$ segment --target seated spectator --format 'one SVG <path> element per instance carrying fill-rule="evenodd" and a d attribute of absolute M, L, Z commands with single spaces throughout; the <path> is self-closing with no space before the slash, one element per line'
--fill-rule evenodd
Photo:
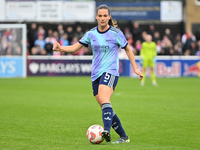
<path fill-rule="evenodd" d="M 141 38 L 141 43 L 145 41 L 146 41 L 145 38 L 147 34 L 146 30 L 145 32 L 144 30 L 141 35 L 142 37 L 141 36 L 142 40 Z M 134 38 L 134 40 L 135 40 L 135 39 Z"/>
<path fill-rule="evenodd" d="M 45 41 L 46 45 L 45 43 L 45 49 L 48 55 L 52 55 L 53 54 L 53 49 L 52 51 L 53 45 L 56 41 L 56 39 L 54 38 L 52 33 L 51 33 L 47 36 L 49 37 L 46 37 Z M 58 52 L 54 51 L 56 55 L 57 54 L 59 53 L 60 55 L 60 52 Z"/>
<path fill-rule="evenodd" d="M 5 50 L 5 55 L 10 56 L 12 55 L 13 48 L 12 43 L 10 40 L 7 44 L 7 46 Z"/>
<path fill-rule="evenodd" d="M 181 55 L 181 53 L 177 44 L 174 46 L 174 55 Z"/>
<path fill-rule="evenodd" d="M 161 41 L 159 39 L 156 43 L 156 48 L 157 54 L 160 54 L 161 50 Z"/>
<path fill-rule="evenodd" d="M 4 53 L 1 43 L 0 44 L 0 55 L 4 55 Z"/>
<path fill-rule="evenodd" d="M 173 42 L 173 35 L 171 34 L 171 30 L 168 28 L 166 28 L 165 31 L 165 36 L 167 36 L 170 41 Z"/>
<path fill-rule="evenodd" d="M 15 55 L 20 56 L 22 55 L 22 51 L 20 46 L 16 46 L 13 52 L 13 55 L 17 56 Z"/>
<path fill-rule="evenodd" d="M 140 51 L 142 47 L 141 41 L 139 40 L 137 40 L 135 46 L 136 51 L 136 55 L 140 55 Z"/>
<path fill-rule="evenodd" d="M 53 36 L 56 40 L 57 41 L 61 40 L 60 39 L 59 35 L 57 31 L 54 31 L 53 34 Z"/>
<path fill-rule="evenodd" d="M 38 52 L 38 49 L 36 47 L 32 47 L 31 50 L 31 54 L 34 55 L 45 55 L 46 53 L 46 51 L 42 51 Z"/>
<path fill-rule="evenodd" d="M 172 44 L 170 40 L 166 41 L 165 42 L 164 44 L 165 44 L 162 48 L 164 51 L 164 53 L 162 54 L 166 55 L 170 55 L 170 49 L 172 48 Z"/>
<path fill-rule="evenodd" d="M 178 33 L 175 38 L 173 42 L 174 45 L 178 43 L 179 42 L 181 42 L 181 34 Z"/>
<path fill-rule="evenodd" d="M 162 40 L 161 43 L 161 47 L 165 47 L 167 42 L 168 44 L 169 42 L 170 41 L 166 35 L 164 35 Z"/>
<path fill-rule="evenodd" d="M 61 46 L 68 46 L 69 44 L 68 38 L 68 34 L 66 33 L 62 35 L 60 39 L 60 42 Z"/>
<path fill-rule="evenodd" d="M 130 45 L 133 45 L 134 41 L 131 33 L 130 35 L 129 33 L 128 38 L 127 40 Z"/>
<path fill-rule="evenodd" d="M 159 41 L 160 40 L 161 42 L 160 33 L 156 31 L 154 34 L 154 41 L 156 44 L 158 40 Z"/>
<path fill-rule="evenodd" d="M 196 51 L 195 55 L 200 56 L 200 40 L 198 40 L 197 45 L 197 53 Z"/>
<path fill-rule="evenodd" d="M 171 47 L 169 51 L 169 55 L 172 56 L 174 55 L 174 49 Z"/>
<path fill-rule="evenodd" d="M 84 55 L 84 49 L 82 47 L 80 50 L 74 53 L 71 53 L 71 55 Z M 71 45 L 73 45 L 77 43 L 79 41 L 77 37 L 75 36 L 72 41 Z"/>
<path fill-rule="evenodd" d="M 60 45 L 63 46 L 68 46 L 69 44 L 68 37 L 68 35 L 69 34 L 65 33 L 61 36 L 60 41 Z M 65 53 L 63 52 L 60 53 L 63 55 L 65 55 Z"/>
<path fill-rule="evenodd" d="M 124 34 L 126 38 L 127 39 L 128 39 L 131 33 L 129 28 L 127 26 L 124 30 Z"/>
<path fill-rule="evenodd" d="M 43 52 L 41 51 L 45 51 L 45 44 L 46 44 L 44 40 L 43 35 L 39 35 L 38 39 L 34 42 L 34 48 L 35 46 L 38 50 L 37 51 L 38 54 L 37 55 L 41 54 L 42 55 L 46 53 L 47 52 Z"/>
<path fill-rule="evenodd" d="M 44 38 L 46 36 L 45 31 L 42 25 L 41 24 L 38 28 L 37 33 L 36 31 L 35 39 L 38 39 L 39 35 L 42 35 Z"/>
<path fill-rule="evenodd" d="M 190 50 L 190 55 L 195 55 L 195 54 L 197 50 L 196 43 L 192 41 L 190 44 L 189 48 L 187 49 Z"/>

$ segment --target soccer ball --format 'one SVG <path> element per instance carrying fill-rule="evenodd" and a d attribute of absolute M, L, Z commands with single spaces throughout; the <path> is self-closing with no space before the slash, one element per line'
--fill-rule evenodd
<path fill-rule="evenodd" d="M 93 144 L 98 144 L 102 142 L 103 140 L 101 133 L 103 131 L 104 131 L 103 127 L 99 125 L 93 125 L 89 127 L 86 134 L 88 140 Z"/>

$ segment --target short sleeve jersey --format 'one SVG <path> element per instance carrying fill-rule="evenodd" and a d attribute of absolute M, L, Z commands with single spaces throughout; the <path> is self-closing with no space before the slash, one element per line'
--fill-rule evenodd
<path fill-rule="evenodd" d="M 105 72 L 109 73 L 116 76 L 119 76 L 119 71 L 118 73 L 119 67 L 119 59 L 118 55 L 119 51 L 119 47 L 125 48 L 126 47 L 128 43 L 124 35 L 120 30 L 110 26 L 106 31 L 102 32 L 99 31 L 97 26 L 86 32 L 84 36 L 80 39 L 79 43 L 87 47 L 90 43 L 93 54 L 92 67 L 91 80 L 94 81 L 99 77 Z"/>

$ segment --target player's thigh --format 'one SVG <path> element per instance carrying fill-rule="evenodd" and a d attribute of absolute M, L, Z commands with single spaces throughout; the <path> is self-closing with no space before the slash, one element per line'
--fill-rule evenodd
<path fill-rule="evenodd" d="M 99 87 L 98 94 L 99 98 L 98 96 L 99 100 L 100 101 L 98 101 L 100 105 L 101 105 L 105 103 L 111 103 L 110 100 L 111 97 L 113 93 L 113 89 L 103 84 L 100 84 Z"/>
<path fill-rule="evenodd" d="M 153 60 L 154 59 L 150 60 L 149 59 L 149 64 L 150 68 L 154 68 L 155 64 Z"/>
<path fill-rule="evenodd" d="M 109 73 L 103 73 L 100 79 L 98 93 L 100 102 L 103 104 L 104 103 L 108 103 L 106 102 L 110 103 L 110 99 L 113 93 L 113 91 L 114 91 L 118 81 L 118 76 L 115 76 Z"/>
<path fill-rule="evenodd" d="M 143 62 L 143 68 L 147 68 L 148 66 L 148 60 L 144 59 Z"/>

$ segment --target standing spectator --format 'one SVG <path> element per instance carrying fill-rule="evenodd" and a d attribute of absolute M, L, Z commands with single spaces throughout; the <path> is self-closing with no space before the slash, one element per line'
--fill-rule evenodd
<path fill-rule="evenodd" d="M 5 32 L 4 33 L 4 34 L 8 40 L 11 40 L 11 29 L 9 28 L 7 28 Z"/>
<path fill-rule="evenodd" d="M 3 52 L 5 55 L 5 51 L 7 47 L 8 41 L 7 37 L 5 36 L 7 35 L 3 35 L 1 39 L 2 49 L 4 52 Z"/>
<path fill-rule="evenodd" d="M 82 30 L 81 26 L 77 26 L 76 31 L 74 34 L 74 37 L 75 35 L 78 39 L 79 40 L 84 34 Z"/>
<path fill-rule="evenodd" d="M 150 24 L 149 27 L 148 35 L 149 33 L 152 37 L 153 42 L 155 37 L 154 36 L 156 31 L 155 30 L 155 26 L 152 24 Z"/>
<path fill-rule="evenodd" d="M 194 41 L 195 43 L 196 39 L 196 38 L 191 31 L 192 30 L 186 30 L 188 31 L 184 34 L 183 35 L 181 39 L 181 40 L 183 44 L 183 52 L 185 52 L 189 47 L 192 41 Z"/>
<path fill-rule="evenodd" d="M 29 48 L 29 52 L 31 55 L 31 50 L 33 46 L 34 48 L 34 43 L 36 39 L 37 27 L 36 23 L 32 23 L 31 26 L 30 30 L 28 32 Z"/>
<path fill-rule="evenodd" d="M 57 27 L 57 30 L 59 38 L 61 38 L 64 33 L 65 33 L 63 29 L 63 25 L 61 24 L 60 23 Z"/>
<path fill-rule="evenodd" d="M 196 39 L 197 41 L 200 40 L 200 29 L 199 27 L 195 34 Z"/>
<path fill-rule="evenodd" d="M 142 31 L 139 26 L 139 23 L 138 22 L 134 22 L 133 25 L 132 33 L 134 42 L 133 44 L 135 47 L 135 43 L 137 40 L 141 40 L 141 35 Z"/>
<path fill-rule="evenodd" d="M 73 29 L 71 26 L 68 26 L 66 32 L 68 35 L 68 39 L 69 43 L 71 43 L 74 36 Z"/>
<path fill-rule="evenodd" d="M 168 28 L 166 28 L 165 31 L 165 36 L 167 36 L 170 41 L 173 42 L 173 35 L 171 34 L 171 30 Z"/>

